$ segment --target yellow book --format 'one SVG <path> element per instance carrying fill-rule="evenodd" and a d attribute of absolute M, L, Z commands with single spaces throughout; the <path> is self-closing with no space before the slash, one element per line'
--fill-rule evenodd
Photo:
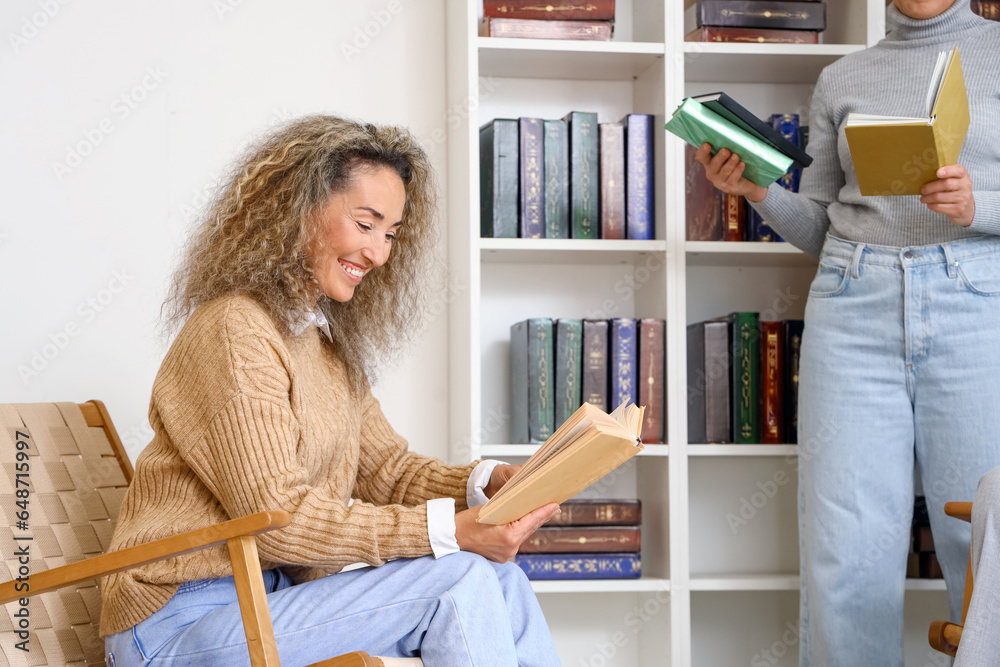
<path fill-rule="evenodd" d="M 567 500 L 630 459 L 644 448 L 639 439 L 644 408 L 625 402 L 609 415 L 599 408 L 589 403 L 583 403 L 539 448 L 522 466 L 520 470 L 481 508 L 477 522 L 496 525 L 509 523 L 550 502 L 560 503 Z"/>
<path fill-rule="evenodd" d="M 922 185 L 937 179 L 936 172 L 940 167 L 957 163 L 970 121 L 967 95 L 958 48 L 939 54 L 927 96 L 927 116 L 920 118 L 893 117 L 854 113 L 848 115 L 845 132 L 861 193 L 866 196 L 919 195 Z"/>

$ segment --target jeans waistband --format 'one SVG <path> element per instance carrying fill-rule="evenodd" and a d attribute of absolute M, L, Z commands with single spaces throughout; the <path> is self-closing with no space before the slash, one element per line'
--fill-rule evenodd
<path fill-rule="evenodd" d="M 951 264 L 955 262 L 979 256 L 1000 253 L 1000 237 L 986 235 L 961 239 L 938 244 L 896 247 L 862 243 L 849 241 L 827 234 L 820 259 L 838 259 L 847 264 L 873 264 L 893 266 L 912 266 L 938 263 Z"/>

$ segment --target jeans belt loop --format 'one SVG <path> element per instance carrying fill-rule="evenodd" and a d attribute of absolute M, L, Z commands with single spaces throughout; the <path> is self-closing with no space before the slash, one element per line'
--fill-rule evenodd
<path fill-rule="evenodd" d="M 858 243 L 855 249 L 851 262 L 851 266 L 850 266 L 852 278 L 860 278 L 860 261 L 866 245 L 865 243 Z"/>
<path fill-rule="evenodd" d="M 941 244 L 946 260 L 947 270 L 948 277 L 954 279 L 957 275 L 958 262 L 954 259 L 953 250 L 949 243 Z"/>

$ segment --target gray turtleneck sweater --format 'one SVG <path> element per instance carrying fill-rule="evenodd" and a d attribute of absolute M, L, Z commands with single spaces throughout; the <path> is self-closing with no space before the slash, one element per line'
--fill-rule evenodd
<path fill-rule="evenodd" d="M 958 0 L 938 17 L 918 21 L 901 14 L 893 3 L 887 9 L 887 36 L 874 47 L 845 56 L 822 70 L 811 101 L 809 152 L 815 161 L 803 171 L 799 195 L 772 183 L 763 202 L 753 206 L 788 241 L 808 253 L 818 257 L 827 231 L 844 240 L 897 247 L 934 244 L 982 234 L 1000 235 L 1000 22 L 987 21 L 971 12 L 969 0 Z M 973 186 L 976 211 L 971 227 L 953 226 L 945 215 L 930 211 L 916 196 L 861 196 L 844 132 L 847 115 L 851 112 L 920 118 L 925 112 L 926 91 L 939 52 L 958 46 L 969 99 L 971 123 L 958 161 L 968 170 Z"/>

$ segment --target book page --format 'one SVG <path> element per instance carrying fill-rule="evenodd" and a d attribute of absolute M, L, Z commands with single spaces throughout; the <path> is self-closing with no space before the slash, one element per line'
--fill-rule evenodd
<path fill-rule="evenodd" d="M 926 115 L 931 118 L 934 107 L 938 98 L 945 74 L 952 59 L 958 48 L 939 53 L 933 72 L 928 90 L 926 102 Z"/>

